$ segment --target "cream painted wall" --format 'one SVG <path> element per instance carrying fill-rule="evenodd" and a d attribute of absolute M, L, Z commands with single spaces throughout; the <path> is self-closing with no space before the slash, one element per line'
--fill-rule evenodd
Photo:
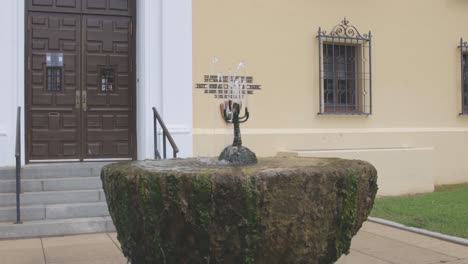
<path fill-rule="evenodd" d="M 361 148 L 361 149 L 341 150 L 327 150 L 305 151 L 300 151 L 293 153 L 303 157 L 338 157 L 349 159 L 359 159 L 367 161 L 374 165 L 378 170 L 378 184 L 379 188 L 378 195 L 397 195 L 427 192 L 432 192 L 434 189 L 434 148 Z"/>
<path fill-rule="evenodd" d="M 460 109 L 460 59 L 457 47 L 460 37 L 468 38 L 468 0 L 390 0 L 329 0 L 315 1 L 293 0 L 206 0 L 193 2 L 193 83 L 203 82 L 203 75 L 209 73 L 211 57 L 217 56 L 221 59 L 223 68 L 234 67 L 239 60 L 247 61 L 247 70 L 263 88 L 250 98 L 251 119 L 243 126 L 243 142 L 262 156 L 271 156 L 281 151 L 357 150 L 365 148 L 383 149 L 379 154 L 378 170 L 386 186 L 397 186 L 402 177 L 415 177 L 414 171 L 419 171 L 418 180 L 424 187 L 430 181 L 434 184 L 468 182 L 468 165 L 464 160 L 468 153 L 468 116 L 458 116 Z M 319 116 L 318 43 L 316 37 L 319 26 L 329 31 L 345 17 L 363 33 L 371 30 L 373 35 L 373 116 Z M 193 93 L 194 114 L 194 154 L 206 156 L 217 155 L 223 146 L 230 143 L 231 132 L 218 116 L 217 101 L 196 88 Z M 418 148 L 432 149 L 430 155 L 419 152 L 401 153 L 407 162 L 401 163 L 393 151 L 385 156 L 385 149 Z M 389 188 L 385 195 L 432 190 L 414 188 L 397 190 Z M 366 155 L 357 153 L 352 157 L 366 159 Z M 431 156 L 432 163 L 428 165 L 424 155 Z M 338 151 L 335 156 L 349 157 Z M 431 175 L 427 175 L 427 166 L 431 166 Z M 395 171 L 391 167 L 400 167 L 400 174 Z"/>

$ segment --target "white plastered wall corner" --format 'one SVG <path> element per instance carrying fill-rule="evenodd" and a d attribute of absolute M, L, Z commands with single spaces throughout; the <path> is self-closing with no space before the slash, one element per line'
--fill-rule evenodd
<path fill-rule="evenodd" d="M 18 106 L 24 107 L 24 2 L 16 0 L 4 0 L 2 3 L 2 9 L 0 9 L 0 23 L 5 26 L 2 32 L 2 37 L 0 40 L 0 48 L 3 52 L 2 57 L 2 63 L 0 63 L 0 137 L 0 166 L 10 166 L 15 164 L 16 114 L 16 110 Z M 24 160 L 24 139 L 21 135 L 23 150 L 23 162 Z M 21 118 L 24 123 L 24 114 Z M 24 129 L 21 134 L 24 135 Z"/>
<path fill-rule="evenodd" d="M 192 156 L 192 13 L 192 0 L 181 0 L 177 1 L 165 0 L 138 0 L 137 14 L 137 121 L 138 159 L 149 159 L 154 158 L 153 121 L 152 106 L 156 107 L 160 113 L 174 138 L 180 150 L 179 157 Z"/>

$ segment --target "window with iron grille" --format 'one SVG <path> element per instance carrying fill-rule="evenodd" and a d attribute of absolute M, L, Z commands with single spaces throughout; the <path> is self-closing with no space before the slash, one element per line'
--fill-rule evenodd
<path fill-rule="evenodd" d="M 460 51 L 461 73 L 461 107 L 462 109 L 460 114 L 464 115 L 468 115 L 468 43 L 463 41 L 463 39 L 460 39 L 460 45 L 459 47 Z"/>
<path fill-rule="evenodd" d="M 320 104 L 319 114 L 347 114 L 368 115 L 372 114 L 372 73 L 371 50 L 371 32 L 361 35 L 357 29 L 353 26 L 349 25 L 349 21 L 345 18 L 342 23 L 334 27 L 330 33 L 328 33 L 320 28 L 318 32 L 319 52 L 320 86 L 319 84 Z"/>
<path fill-rule="evenodd" d="M 47 91 L 51 91 L 55 92 L 63 90 L 62 89 L 62 68 L 60 67 L 47 67 Z"/>

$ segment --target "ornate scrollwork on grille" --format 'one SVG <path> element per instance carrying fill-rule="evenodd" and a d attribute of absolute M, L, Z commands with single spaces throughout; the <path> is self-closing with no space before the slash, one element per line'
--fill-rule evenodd
<path fill-rule="evenodd" d="M 350 24 L 346 17 L 341 21 L 341 23 L 335 26 L 329 33 L 326 31 L 319 28 L 318 35 L 321 36 L 341 37 L 351 38 L 364 39 L 368 39 L 370 35 L 366 34 L 361 34 L 357 28 L 353 25 Z"/>
<path fill-rule="evenodd" d="M 468 48 L 468 42 L 463 40 L 463 38 L 460 39 L 460 44 L 459 48 Z"/>

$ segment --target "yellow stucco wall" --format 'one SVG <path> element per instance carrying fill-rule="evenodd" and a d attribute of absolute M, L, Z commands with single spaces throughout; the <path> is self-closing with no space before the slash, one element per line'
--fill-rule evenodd
<path fill-rule="evenodd" d="M 468 1 L 462 0 L 329 0 L 315 1 L 307 0 L 193 0 L 193 84 L 203 82 L 203 75 L 210 73 L 210 62 L 213 56 L 221 58 L 220 67 L 225 71 L 244 59 L 247 64 L 247 71 L 263 89 L 250 97 L 251 119 L 242 126 L 244 144 L 263 156 L 275 155 L 279 152 L 295 152 L 300 155 L 333 156 L 365 159 L 374 163 L 379 171 L 380 195 L 387 195 L 432 191 L 434 184 L 468 182 L 468 131 L 468 116 L 460 116 L 460 59 L 457 47 L 460 37 L 468 38 Z M 319 116 L 318 42 L 316 38 L 318 26 L 329 31 L 345 17 L 363 33 L 371 30 L 373 35 L 373 114 L 369 116 Z M 194 155 L 215 156 L 231 139 L 231 131 L 220 118 L 216 99 L 195 88 L 193 97 L 194 109 Z"/>

